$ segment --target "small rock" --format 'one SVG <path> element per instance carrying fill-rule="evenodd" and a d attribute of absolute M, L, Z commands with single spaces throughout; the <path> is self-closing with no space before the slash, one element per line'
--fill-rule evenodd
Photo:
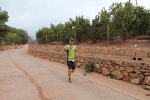
<path fill-rule="evenodd" d="M 150 76 L 150 73 L 144 73 L 145 76 Z"/>
<path fill-rule="evenodd" d="M 126 67 L 127 65 L 128 67 L 128 62 L 126 61 L 124 61 L 122 66 Z"/>
<path fill-rule="evenodd" d="M 77 63 L 76 66 L 79 67 L 80 67 L 80 63 Z"/>
<path fill-rule="evenodd" d="M 125 70 L 123 73 L 124 76 L 128 76 L 128 74 Z"/>
<path fill-rule="evenodd" d="M 139 77 L 143 79 L 144 79 L 144 75 L 142 74 L 140 74 Z"/>
<path fill-rule="evenodd" d="M 137 73 L 135 74 L 140 74 L 141 72 L 136 68 L 133 70 Z"/>
<path fill-rule="evenodd" d="M 131 81 L 129 80 L 131 79 L 127 76 L 124 76 L 123 80 L 127 82 Z"/>
<path fill-rule="evenodd" d="M 125 69 L 125 67 L 120 67 L 119 70 L 124 71 Z"/>
<path fill-rule="evenodd" d="M 98 68 L 101 66 L 99 64 L 95 64 L 95 67 Z"/>
<path fill-rule="evenodd" d="M 110 73 L 104 66 L 102 69 L 102 73 L 105 75 L 108 75 Z"/>
<path fill-rule="evenodd" d="M 127 67 L 126 70 L 128 73 L 133 72 L 133 68 L 131 67 Z"/>
<path fill-rule="evenodd" d="M 149 76 L 145 77 L 145 78 L 144 82 L 148 85 L 150 86 L 150 76 Z"/>
<path fill-rule="evenodd" d="M 130 79 L 130 82 L 134 84 L 139 84 L 140 80 L 138 79 Z"/>
<path fill-rule="evenodd" d="M 146 86 L 147 89 L 150 90 L 150 86 Z"/>
<path fill-rule="evenodd" d="M 115 76 L 116 76 L 117 79 L 122 79 L 123 77 L 123 75 L 120 70 L 116 70 L 110 73 Z"/>
<path fill-rule="evenodd" d="M 115 69 L 119 69 L 119 66 L 117 65 L 116 64 Z"/>
<path fill-rule="evenodd" d="M 140 68 L 144 65 L 141 63 L 137 63 L 137 67 L 141 67 Z"/>

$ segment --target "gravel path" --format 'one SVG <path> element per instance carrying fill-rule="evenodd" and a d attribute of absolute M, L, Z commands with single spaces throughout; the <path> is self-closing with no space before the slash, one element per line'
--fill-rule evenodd
<path fill-rule="evenodd" d="M 27 54 L 27 48 L 23 48 L 19 49 L 15 49 L 3 51 L 0 51 L 0 100 L 150 100 L 150 97 L 144 95 L 145 93 L 149 93 L 149 92 L 131 84 L 125 83 L 126 86 L 123 91 L 121 87 L 125 85 L 119 83 L 121 82 L 115 80 L 109 79 L 101 75 L 97 76 L 97 74 L 89 74 L 86 76 L 82 76 L 82 71 L 78 69 L 76 73 L 72 75 L 73 82 L 71 83 L 68 82 L 67 70 L 67 66 L 65 65 L 54 62 L 52 62 L 38 58 L 36 58 Z M 140 91 L 132 94 L 128 94 L 133 91 Z M 132 87 L 133 89 L 129 88 Z"/>

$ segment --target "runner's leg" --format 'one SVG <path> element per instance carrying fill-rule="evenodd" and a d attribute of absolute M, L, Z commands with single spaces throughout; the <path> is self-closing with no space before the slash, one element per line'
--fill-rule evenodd
<path fill-rule="evenodd" d="M 69 82 L 71 82 L 71 74 L 72 70 L 71 63 L 70 61 L 67 61 L 68 68 L 68 72 Z"/>
<path fill-rule="evenodd" d="M 76 72 L 75 71 L 75 62 L 72 62 L 72 73 Z"/>

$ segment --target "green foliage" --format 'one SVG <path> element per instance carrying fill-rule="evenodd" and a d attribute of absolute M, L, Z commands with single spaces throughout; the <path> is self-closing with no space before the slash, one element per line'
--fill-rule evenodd
<path fill-rule="evenodd" d="M 70 22 L 66 22 L 64 26 L 62 27 L 61 34 L 61 39 L 60 39 L 63 43 L 68 44 L 69 42 L 69 38 L 72 37 L 73 37 L 72 23 Z"/>
<path fill-rule="evenodd" d="M 144 91 L 145 90 L 150 90 L 145 86 L 143 86 Z"/>
<path fill-rule="evenodd" d="M 109 74 L 110 78 L 113 79 L 117 79 L 115 75 Z"/>
<path fill-rule="evenodd" d="M 21 42 L 21 38 L 17 35 L 14 33 L 9 33 L 6 38 L 6 43 L 10 45 L 11 44 L 17 44 Z"/>
<path fill-rule="evenodd" d="M 1 11 L 0 9 L 0 36 L 1 40 L 0 38 L 0 43 L 4 40 L 5 43 L 6 41 L 6 44 L 26 44 L 28 41 L 28 34 L 25 30 L 19 29 L 14 28 L 6 25 L 4 24 L 8 21 L 9 15 L 8 17 L 8 12 L 6 11 Z"/>
<path fill-rule="evenodd" d="M 4 24 L 8 21 L 9 15 L 8 17 L 8 12 L 6 11 L 1 11 L 0 9 L 0 35 L 3 39 L 4 37 L 5 36 L 7 32 L 7 27 L 8 29 L 7 25 Z"/>
<path fill-rule="evenodd" d="M 92 70 L 95 66 L 94 62 L 85 62 L 85 71 L 87 72 L 91 72 Z"/>
<path fill-rule="evenodd" d="M 109 39 L 114 39 L 118 37 L 116 36 L 122 36 L 124 40 L 133 36 L 142 35 L 150 35 L 150 10 L 143 9 L 145 8 L 141 6 L 135 6 L 129 1 L 130 2 L 122 3 L 113 3 L 110 7 L 109 11 L 106 11 L 104 8 L 99 14 L 99 16 L 96 16 L 94 20 L 92 21 L 96 21 L 95 26 L 99 28 L 97 29 L 100 30 L 96 32 L 100 34 L 93 34 L 95 38 L 93 39 L 97 40 L 103 38 L 101 39 L 105 40 L 107 36 L 107 24 L 109 24 Z M 111 19 L 108 20 L 109 16 L 110 16 L 112 15 L 114 16 L 113 19 L 109 20 Z"/>
<path fill-rule="evenodd" d="M 4 25 L 6 21 L 7 23 L 9 17 L 8 15 L 8 12 L 6 11 L 1 11 L 0 9 L 0 25 Z"/>
<path fill-rule="evenodd" d="M 92 40 L 94 41 L 101 40 L 99 41 L 106 40 L 107 36 L 107 25 L 109 21 L 108 17 L 109 19 L 109 13 L 104 9 L 102 10 L 101 11 L 98 16 L 97 14 L 95 18 L 92 22 L 94 30 L 94 35 L 93 33 Z"/>
<path fill-rule="evenodd" d="M 18 35 L 21 39 L 20 43 L 19 41 L 18 43 L 21 44 L 26 44 L 28 42 L 29 38 L 28 34 L 25 30 L 19 29 L 17 29 L 15 33 L 17 34 L 15 35 Z"/>
<path fill-rule="evenodd" d="M 56 25 L 51 24 L 50 28 L 46 29 L 40 29 L 36 34 L 37 40 L 41 43 L 46 43 L 46 37 L 45 39 L 46 35 L 48 39 L 47 40 L 48 43 L 53 42 L 57 42 L 61 41 L 64 43 L 68 43 L 69 38 L 72 37 L 76 37 L 76 39 L 78 42 L 90 40 L 93 40 L 94 42 L 106 40 L 107 38 L 110 40 L 117 39 L 118 36 L 122 36 L 123 40 L 125 40 L 129 38 L 134 36 L 145 35 L 150 35 L 150 10 L 146 9 L 145 8 L 141 6 L 133 5 L 131 1 L 130 0 L 124 3 L 121 2 L 117 3 L 112 3 L 108 11 L 104 7 L 95 17 L 95 19 L 92 19 L 92 26 L 90 23 L 90 19 L 87 19 L 82 16 L 76 16 L 76 18 L 74 19 L 70 18 L 69 21 L 68 21 L 63 24 L 59 23 L 60 24 Z M 109 29 L 106 27 L 109 26 Z"/>
<path fill-rule="evenodd" d="M 45 27 L 40 30 L 36 32 L 36 38 L 39 43 L 44 43 L 44 44 L 53 42 L 54 40 L 54 31 L 51 27 L 50 29 Z"/>
<path fill-rule="evenodd" d="M 80 41 L 78 42 L 83 41 L 84 41 L 90 38 L 91 29 L 90 20 L 88 19 L 86 19 L 82 16 L 76 16 L 75 20 L 74 20 L 70 18 L 70 20 L 72 24 L 72 26 L 74 26 L 73 32 L 74 31 L 75 31 L 74 34 L 75 36 L 76 34 L 77 40 L 78 41 Z"/>
<path fill-rule="evenodd" d="M 83 40 L 84 41 L 90 38 L 91 32 L 92 34 L 91 29 L 90 21 L 89 20 L 79 16 L 79 17 L 77 16 L 75 20 L 74 20 L 70 18 L 70 21 L 66 22 L 64 23 L 66 24 L 63 24 L 59 23 L 59 24 L 55 26 L 56 25 L 51 24 L 49 29 L 45 27 L 46 28 L 43 28 L 36 32 L 36 38 L 39 43 L 43 43 L 45 44 L 47 40 L 47 44 L 48 43 L 53 42 L 57 42 L 62 41 L 64 43 L 68 43 L 70 37 L 74 37 L 75 39 L 75 35 L 78 42 L 79 40 L 79 42 Z M 45 38 L 47 35 L 47 39 L 46 38 Z"/>

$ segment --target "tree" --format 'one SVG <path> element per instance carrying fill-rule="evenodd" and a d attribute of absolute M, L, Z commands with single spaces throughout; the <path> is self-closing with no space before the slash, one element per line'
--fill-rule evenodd
<path fill-rule="evenodd" d="M 5 26 L 5 22 L 7 22 L 9 17 L 8 14 L 8 12 L 6 11 L 1 11 L 0 9 L 0 43 L 3 41 L 4 37 L 6 35 L 8 28 L 6 24 Z"/>
<path fill-rule="evenodd" d="M 61 32 L 62 36 L 61 34 L 61 39 L 63 43 L 68 43 L 69 42 L 69 38 L 72 37 L 73 37 L 73 35 L 72 26 L 73 26 L 71 22 L 70 21 L 66 22 L 65 23 L 64 28 L 63 26 Z"/>
<path fill-rule="evenodd" d="M 19 36 L 14 33 L 8 33 L 8 34 L 6 38 L 6 43 L 9 44 L 13 44 L 14 45 L 20 43 L 21 39 Z"/>
<path fill-rule="evenodd" d="M 90 20 L 88 19 L 86 19 L 82 16 L 76 16 L 75 20 L 74 20 L 70 18 L 71 24 L 72 25 L 71 28 L 74 26 L 75 33 L 73 34 L 76 35 L 77 39 L 77 41 L 80 41 L 78 42 L 83 41 L 84 41 L 88 39 L 91 35 L 90 36 L 91 30 Z"/>
<path fill-rule="evenodd" d="M 49 43 L 54 41 L 54 33 L 53 29 L 50 28 L 50 29 L 46 27 L 43 27 L 43 28 L 36 32 L 36 40 L 40 43 L 45 43 L 43 44 Z"/>
<path fill-rule="evenodd" d="M 17 34 L 15 35 L 18 35 L 21 39 L 20 43 L 21 42 L 20 44 L 25 44 L 29 41 L 29 37 L 27 32 L 25 30 L 21 29 L 17 29 L 15 33 Z"/>

